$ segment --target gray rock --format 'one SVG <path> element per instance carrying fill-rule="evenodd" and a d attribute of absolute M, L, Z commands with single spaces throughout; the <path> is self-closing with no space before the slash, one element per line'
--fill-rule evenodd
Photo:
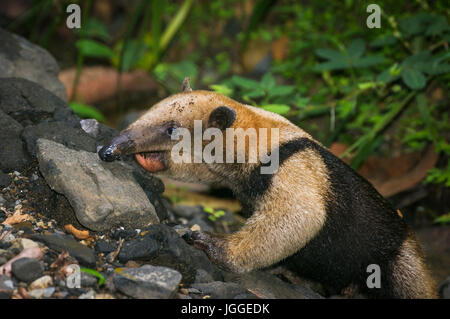
<path fill-rule="evenodd" d="M 202 269 L 209 274 L 215 280 L 222 280 L 222 275 L 216 266 L 212 264 L 204 252 L 189 245 L 181 238 L 175 230 L 166 225 L 160 224 L 154 225 L 142 230 L 146 235 L 128 241 L 123 244 L 118 256 L 120 262 L 125 263 L 129 260 L 142 260 L 147 261 L 154 265 L 164 266 L 172 268 L 180 272 L 183 277 L 183 283 L 188 284 L 194 282 L 196 275 L 196 270 Z"/>
<path fill-rule="evenodd" d="M 214 279 L 211 275 L 203 269 L 198 269 L 196 270 L 195 283 L 206 283 L 213 282 L 214 280 Z"/>
<path fill-rule="evenodd" d="M 113 278 L 115 288 L 121 292 L 133 298 L 148 299 L 165 299 L 174 297 L 183 276 L 178 271 L 165 267 L 161 267 L 149 265 L 144 265 L 138 268 L 128 268 L 118 275 Z"/>
<path fill-rule="evenodd" d="M 97 277 L 96 277 L 85 272 L 81 272 L 81 286 L 84 287 L 93 287 L 91 288 L 97 287 L 97 281 L 98 283 Z"/>
<path fill-rule="evenodd" d="M 23 143 L 20 137 L 23 128 L 21 124 L 0 110 L 0 150 L 1 148 L 0 157 L 0 168 L 2 171 L 9 172 L 16 170 L 22 170 L 31 161 L 24 149 Z M 4 175 L 2 178 L 2 184 L 6 184 L 8 180 Z M 0 93 L 0 101 L 2 97 Z"/>
<path fill-rule="evenodd" d="M 60 98 L 66 101 L 66 91 L 64 86 L 58 79 L 59 68 L 54 58 L 44 49 L 33 44 L 21 37 L 0 29 L 0 37 L 2 44 L 0 47 L 0 77 L 20 77 L 42 84 L 45 88 Z"/>
<path fill-rule="evenodd" d="M 49 287 L 47 288 L 43 288 L 30 290 L 28 293 L 28 295 L 35 299 L 48 298 L 50 298 L 53 294 L 55 291 L 55 287 Z"/>
<path fill-rule="evenodd" d="M 103 240 L 99 240 L 96 242 L 95 249 L 97 252 L 107 254 L 114 251 L 117 248 Z"/>
<path fill-rule="evenodd" d="M 29 283 L 33 281 L 42 276 L 44 271 L 44 267 L 42 263 L 34 259 L 30 258 L 20 258 L 12 263 L 12 272 L 16 278 L 22 281 Z"/>
<path fill-rule="evenodd" d="M 98 136 L 100 132 L 99 122 L 97 120 L 93 119 L 84 119 L 80 121 L 81 128 L 86 132 L 86 133 L 95 138 L 98 137 Z"/>
<path fill-rule="evenodd" d="M 0 206 L 5 204 L 6 202 L 6 201 L 0 194 Z"/>
<path fill-rule="evenodd" d="M 0 170 L 0 188 L 1 188 L 9 186 L 11 179 L 8 174 L 4 173 Z M 0 110 L 0 112 L 0 118 L 2 115 Z"/>
<path fill-rule="evenodd" d="M 275 276 L 263 271 L 254 271 L 246 274 L 224 273 L 225 281 L 237 283 L 261 298 L 270 299 L 322 299 L 322 297 L 307 286 L 294 285 L 283 281 Z"/>
<path fill-rule="evenodd" d="M 450 277 L 447 277 L 439 286 L 439 294 L 442 299 L 450 299 Z"/>
<path fill-rule="evenodd" d="M 74 128 L 62 122 L 43 122 L 36 125 L 31 125 L 25 128 L 22 133 L 22 139 L 25 141 L 28 152 L 30 154 L 34 157 L 36 156 L 37 148 L 36 144 L 38 139 L 41 138 L 53 141 L 62 144 L 67 147 L 74 150 L 83 150 L 89 152 L 96 152 L 96 144 L 95 139 L 85 132 L 80 128 Z"/>
<path fill-rule="evenodd" d="M 38 158 L 40 171 L 51 188 L 67 197 L 74 211 L 79 222 L 84 226 L 93 230 L 102 231 L 121 226 L 132 228 L 138 228 L 159 222 L 155 209 L 142 189 L 136 181 L 132 174 L 132 167 L 122 162 L 115 162 L 107 163 L 100 160 L 97 154 L 84 151 L 74 151 L 60 144 L 40 138 L 37 142 L 38 148 Z"/>
<path fill-rule="evenodd" d="M 95 266 L 96 259 L 95 258 L 94 250 L 80 243 L 69 236 L 55 234 L 49 235 L 44 235 L 36 234 L 29 237 L 33 240 L 45 243 L 48 247 L 55 250 L 59 252 L 68 251 L 70 255 L 76 259 L 82 264 L 89 266 Z"/>
<path fill-rule="evenodd" d="M 248 291 L 245 288 L 236 283 L 216 281 L 212 282 L 206 283 L 195 283 L 191 285 L 191 288 L 194 288 L 200 291 L 202 294 L 211 296 L 211 298 L 216 299 L 230 299 L 234 298 L 239 295 L 244 294 Z"/>
<path fill-rule="evenodd" d="M 0 109 L 18 122 L 24 127 L 31 124 L 36 124 L 45 119 L 51 119 L 57 110 L 68 110 L 66 116 L 70 114 L 74 116 L 71 110 L 65 102 L 38 84 L 21 78 L 2 78 L 0 82 Z M 61 119 L 65 121 L 68 119 Z"/>
<path fill-rule="evenodd" d="M 14 284 L 10 277 L 4 275 L 0 275 L 0 299 L 4 299 L 8 298 L 12 295 L 14 288 Z"/>
<path fill-rule="evenodd" d="M 203 216 L 206 214 L 203 209 L 202 206 L 196 206 L 178 205 L 174 205 L 172 209 L 174 213 L 177 217 L 188 218 L 186 219 L 191 219 L 198 216 Z"/>

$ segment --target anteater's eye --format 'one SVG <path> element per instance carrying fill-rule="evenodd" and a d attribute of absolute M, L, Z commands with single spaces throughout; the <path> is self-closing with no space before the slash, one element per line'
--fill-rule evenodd
<path fill-rule="evenodd" d="M 174 127 L 169 127 L 166 131 L 169 136 L 171 136 L 174 132 L 176 128 Z"/>

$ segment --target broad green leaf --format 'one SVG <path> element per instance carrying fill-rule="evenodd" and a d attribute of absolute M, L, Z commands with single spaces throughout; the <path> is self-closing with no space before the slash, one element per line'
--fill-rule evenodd
<path fill-rule="evenodd" d="M 386 59 L 385 58 L 381 56 L 377 56 L 373 55 L 374 56 L 368 56 L 360 58 L 357 59 L 353 61 L 353 67 L 358 68 L 363 68 L 372 66 L 380 64 L 384 62 L 385 62 Z"/>
<path fill-rule="evenodd" d="M 409 88 L 415 90 L 419 90 L 424 88 L 426 84 L 426 79 L 422 72 L 412 68 L 406 68 L 402 71 L 401 75 L 404 82 Z"/>
<path fill-rule="evenodd" d="M 333 60 L 333 61 L 322 63 L 318 65 L 314 66 L 314 70 L 317 71 L 326 71 L 337 70 L 348 69 L 350 66 L 351 65 L 347 62 L 349 61 L 341 60 Z"/>
<path fill-rule="evenodd" d="M 234 75 L 231 79 L 234 84 L 245 89 L 251 90 L 256 88 L 260 86 L 258 82 L 254 80 Z"/>
<path fill-rule="evenodd" d="M 280 86 L 276 86 L 269 89 L 268 92 L 270 96 L 285 96 L 290 94 L 294 91 L 294 87 L 293 86 L 283 85 L 278 85 Z"/>
<path fill-rule="evenodd" d="M 80 268 L 80 271 L 87 273 L 96 277 L 100 280 L 98 280 L 98 285 L 100 286 L 104 284 L 105 280 L 104 276 L 99 272 L 96 270 L 88 268 Z"/>
<path fill-rule="evenodd" d="M 288 105 L 280 104 L 270 104 L 262 106 L 261 107 L 262 109 L 275 113 L 282 115 L 287 113 L 290 111 L 290 107 Z"/>
<path fill-rule="evenodd" d="M 339 51 L 332 49 L 327 49 L 323 48 L 321 49 L 316 49 L 315 51 L 316 55 L 325 59 L 331 60 L 335 60 L 344 59 L 344 58 L 343 54 Z"/>
<path fill-rule="evenodd" d="M 397 43 L 397 38 L 391 34 L 389 35 L 380 37 L 376 39 L 370 43 L 370 46 L 374 48 L 382 47 L 391 46 Z"/>
<path fill-rule="evenodd" d="M 104 24 L 102 23 L 98 20 L 91 18 L 86 21 L 86 22 L 82 24 L 82 28 L 78 31 L 80 35 L 80 37 L 85 38 L 85 37 L 94 38 L 98 38 L 102 40 L 107 41 L 111 38 Z"/>
<path fill-rule="evenodd" d="M 261 87 L 265 90 L 269 90 L 275 86 L 276 84 L 275 78 L 269 73 L 267 73 L 262 77 L 261 82 Z"/>
<path fill-rule="evenodd" d="M 365 41 L 361 39 L 354 39 L 349 45 L 347 49 L 347 52 L 350 59 L 353 60 L 360 58 L 364 53 L 365 51 Z"/>
<path fill-rule="evenodd" d="M 265 95 L 265 91 L 264 90 L 260 88 L 256 88 L 256 89 L 244 95 L 249 98 L 259 98 L 264 96 Z"/>
<path fill-rule="evenodd" d="M 114 55 L 113 51 L 105 45 L 93 40 L 84 39 L 82 40 L 77 40 L 76 45 L 79 50 L 81 54 L 87 57 L 112 58 Z"/>
<path fill-rule="evenodd" d="M 104 122 L 106 121 L 103 115 L 95 107 L 81 103 L 77 102 L 70 102 L 69 105 L 72 109 L 79 117 L 84 118 L 92 118 L 97 120 L 100 122 Z"/>
<path fill-rule="evenodd" d="M 233 90 L 227 86 L 225 85 L 210 85 L 209 87 L 215 91 L 216 92 L 220 94 L 222 94 L 226 96 L 231 96 L 233 92 Z"/>

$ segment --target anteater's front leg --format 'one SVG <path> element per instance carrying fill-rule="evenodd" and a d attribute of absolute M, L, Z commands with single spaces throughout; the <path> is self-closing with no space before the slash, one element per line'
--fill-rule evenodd
<path fill-rule="evenodd" d="M 259 212 L 254 214 L 247 222 L 240 231 L 230 235 L 218 236 L 200 232 L 192 232 L 191 239 L 195 247 L 203 250 L 213 262 L 231 271 L 241 273 L 269 266 L 293 254 L 304 246 L 316 233 L 323 226 L 323 220 L 316 214 L 309 213 L 300 215 L 290 212 L 282 213 L 278 212 Z"/>

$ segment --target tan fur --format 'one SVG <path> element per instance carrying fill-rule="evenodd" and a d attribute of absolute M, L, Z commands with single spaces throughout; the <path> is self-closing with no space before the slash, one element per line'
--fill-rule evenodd
<path fill-rule="evenodd" d="M 271 265 L 293 254 L 311 240 L 323 226 L 326 218 L 326 213 L 324 199 L 325 192 L 328 186 L 326 166 L 317 161 L 317 154 L 310 149 L 297 155 L 293 156 L 282 166 L 274 177 L 272 184 L 264 200 L 256 205 L 256 210 L 241 230 L 229 236 L 226 240 L 226 254 L 229 264 L 233 265 L 233 271 L 244 272 Z M 295 170 L 290 169 L 294 165 L 299 168 Z M 277 229 L 276 233 L 272 229 Z"/>
<path fill-rule="evenodd" d="M 197 247 L 203 249 L 212 260 L 236 272 L 245 272 L 271 265 L 293 254 L 309 242 L 322 228 L 327 218 L 325 206 L 326 194 L 330 186 L 329 173 L 321 157 L 313 149 L 307 149 L 288 158 L 273 177 L 271 185 L 263 200 L 255 204 L 253 215 L 247 221 L 240 231 L 230 235 L 219 236 L 202 233 L 196 243 Z M 203 129 L 207 128 L 209 116 L 213 110 L 220 106 L 227 106 L 236 111 L 236 118 L 232 128 L 256 128 L 275 128 L 279 129 L 280 144 L 303 137 L 313 140 L 311 136 L 281 116 L 247 105 L 242 104 L 222 95 L 207 91 L 187 91 L 166 98 L 154 106 L 127 129 L 134 132 L 138 139 L 145 139 L 146 134 L 164 123 L 175 120 L 183 127 L 193 131 L 194 120 L 202 120 Z M 146 145 L 144 141 L 135 152 L 158 151 L 166 151 L 167 169 L 158 174 L 180 180 L 222 185 L 229 187 L 236 193 L 240 192 L 238 181 L 245 180 L 258 164 L 198 163 L 173 163 L 170 158 L 170 150 L 176 141 L 170 143 Z M 417 297 L 430 298 L 435 296 L 434 288 L 414 240 L 410 238 L 404 244 L 396 262 L 395 280 L 400 290 L 398 294 L 405 297 Z M 267 145 L 271 145 L 270 138 Z M 420 287 L 425 290 L 419 291 Z"/>
<path fill-rule="evenodd" d="M 394 264 L 393 279 L 396 284 L 396 294 L 402 298 L 417 298 L 428 299 L 437 298 L 437 290 L 434 281 L 429 272 L 424 262 L 420 247 L 412 234 L 409 234 L 408 239 L 403 244 L 400 249 L 400 252 Z"/>

